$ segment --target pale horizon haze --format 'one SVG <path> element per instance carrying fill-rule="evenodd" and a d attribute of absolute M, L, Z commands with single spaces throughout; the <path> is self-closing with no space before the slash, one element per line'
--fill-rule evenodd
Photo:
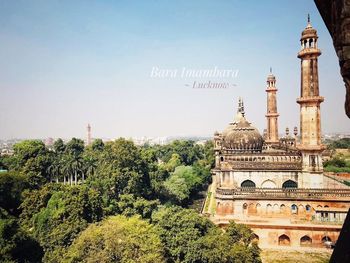
<path fill-rule="evenodd" d="M 319 38 L 318 45 L 322 52 L 319 62 L 320 95 L 326 98 L 321 105 L 322 133 L 350 132 L 350 123 L 344 112 L 345 89 L 331 38 L 313 1 L 309 0 L 283 1 L 272 0 L 262 1 L 154 1 L 14 1 L 0 0 L 0 139 L 23 138 L 69 138 L 74 137 L 85 138 L 87 123 L 91 124 L 93 138 L 184 136 L 207 136 L 222 130 L 232 121 L 237 110 L 238 97 L 243 97 L 247 119 L 262 132 L 266 125 L 266 79 L 271 68 L 277 79 L 277 103 L 279 116 L 279 133 L 283 134 L 286 127 L 299 127 L 299 106 L 296 101 L 300 91 L 300 60 L 296 57 L 300 47 L 300 36 L 307 23 L 307 14 L 310 13 L 312 26 L 317 29 Z M 183 68 L 191 70 L 208 70 L 216 68 L 220 70 L 235 70 L 235 76 L 224 78 L 181 78 L 180 73 Z M 228 88 L 193 88 L 194 82 L 199 83 L 229 83 Z M 178 71 L 176 76 L 152 77 L 152 69 Z"/>

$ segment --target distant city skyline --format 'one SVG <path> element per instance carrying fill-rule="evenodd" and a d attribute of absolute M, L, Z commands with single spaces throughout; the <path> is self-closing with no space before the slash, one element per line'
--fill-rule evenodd
<path fill-rule="evenodd" d="M 270 1 L 262 2 L 252 1 L 200 1 L 160 2 L 156 1 L 114 2 L 100 1 L 87 4 L 82 1 L 0 1 L 0 99 L 0 139 L 23 138 L 86 138 L 86 125 L 91 124 L 93 138 L 189 136 L 207 136 L 225 128 L 232 121 L 237 109 L 238 97 L 243 97 L 247 119 L 262 132 L 266 125 L 266 79 L 271 66 L 277 81 L 277 104 L 279 115 L 279 133 L 283 134 L 286 127 L 299 127 L 299 106 L 296 102 L 300 89 L 300 60 L 296 57 L 300 47 L 300 34 L 306 25 L 307 14 L 311 13 L 311 24 L 318 30 L 319 44 L 322 54 L 319 59 L 320 94 L 326 98 L 321 106 L 322 122 L 322 133 L 350 132 L 350 124 L 343 107 L 345 90 L 331 38 L 316 8 L 313 1 Z M 183 68 L 190 70 L 205 70 L 210 69 L 233 70 L 234 76 L 216 77 L 205 76 L 184 78 L 180 75 Z M 155 69 L 178 70 L 177 76 L 155 77 L 151 72 Z"/>

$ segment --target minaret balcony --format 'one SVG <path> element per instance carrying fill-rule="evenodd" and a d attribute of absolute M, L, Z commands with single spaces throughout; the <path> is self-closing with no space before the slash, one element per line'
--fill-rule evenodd
<path fill-rule="evenodd" d="M 315 104 L 320 103 L 324 101 L 324 97 L 320 96 L 310 96 L 306 97 L 301 97 L 297 98 L 296 102 L 299 104 Z"/>
<path fill-rule="evenodd" d="M 312 47 L 310 48 L 305 48 L 299 51 L 298 56 L 298 58 L 302 58 L 308 56 L 308 55 L 312 56 L 310 55 L 315 55 L 320 56 L 322 54 L 321 50 L 317 48 Z"/>

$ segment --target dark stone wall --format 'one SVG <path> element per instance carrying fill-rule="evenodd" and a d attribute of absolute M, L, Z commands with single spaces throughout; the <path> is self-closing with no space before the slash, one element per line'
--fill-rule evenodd
<path fill-rule="evenodd" d="M 333 44 L 335 48 L 339 61 L 341 72 L 345 85 L 346 89 L 345 110 L 346 114 L 350 119 L 350 0 L 314 0 L 315 3 L 327 27 L 333 40 Z"/>

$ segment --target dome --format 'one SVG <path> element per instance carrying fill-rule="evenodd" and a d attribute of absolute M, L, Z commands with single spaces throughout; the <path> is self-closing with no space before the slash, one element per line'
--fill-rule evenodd
<path fill-rule="evenodd" d="M 302 32 L 302 38 L 301 36 L 302 41 L 304 39 L 313 38 L 317 38 L 317 30 L 313 28 L 310 22 L 310 18 L 308 15 L 308 23 L 306 27 Z"/>
<path fill-rule="evenodd" d="M 234 122 L 227 127 L 222 134 L 223 143 L 223 147 L 227 149 L 234 150 L 238 152 L 261 152 L 264 141 L 258 130 L 249 123 L 244 116 L 244 109 L 243 102 L 240 98 L 238 111 Z"/>
<path fill-rule="evenodd" d="M 275 81 L 276 80 L 275 76 L 271 73 L 270 73 L 267 78 L 267 81 Z"/>

